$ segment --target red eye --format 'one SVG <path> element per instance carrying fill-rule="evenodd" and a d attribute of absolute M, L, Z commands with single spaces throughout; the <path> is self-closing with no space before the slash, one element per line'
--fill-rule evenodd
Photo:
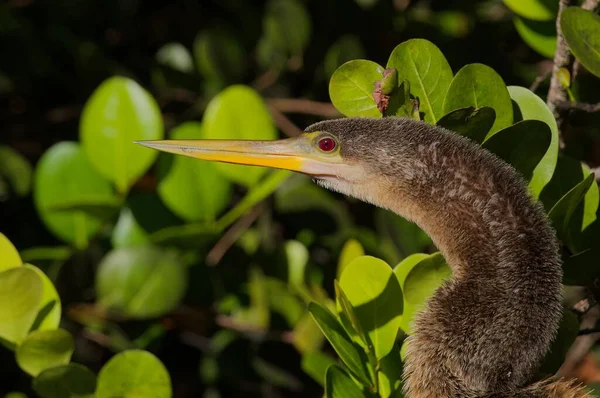
<path fill-rule="evenodd" d="M 335 141 L 333 139 L 329 138 L 321 138 L 323 139 L 319 140 L 318 145 L 321 150 L 325 152 L 329 152 L 335 149 L 336 145 Z"/>

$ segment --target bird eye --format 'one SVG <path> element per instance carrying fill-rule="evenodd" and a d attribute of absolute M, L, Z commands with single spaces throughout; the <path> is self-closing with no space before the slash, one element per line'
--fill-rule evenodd
<path fill-rule="evenodd" d="M 336 145 L 336 142 L 331 138 L 323 138 L 318 141 L 318 145 L 319 149 L 325 152 L 330 152 L 335 149 Z"/>

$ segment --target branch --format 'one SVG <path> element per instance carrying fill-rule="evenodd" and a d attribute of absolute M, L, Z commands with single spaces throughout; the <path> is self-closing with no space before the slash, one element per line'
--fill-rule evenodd
<path fill-rule="evenodd" d="M 330 103 L 313 101 L 305 99 L 288 99 L 273 98 L 267 99 L 267 103 L 275 108 L 279 111 L 285 113 L 295 113 L 315 115 L 325 117 L 339 117 L 343 115 Z"/>
<path fill-rule="evenodd" d="M 300 135 L 303 131 L 298 127 L 288 118 L 276 108 L 268 103 L 268 108 L 270 112 L 274 119 L 276 126 L 285 134 L 290 137 L 294 137 Z"/>
<path fill-rule="evenodd" d="M 596 112 L 600 111 L 600 103 L 595 104 L 583 103 L 575 103 L 568 101 L 563 101 L 556 104 L 558 110 L 562 112 L 572 110 L 579 110 L 592 113 L 592 112 Z"/>

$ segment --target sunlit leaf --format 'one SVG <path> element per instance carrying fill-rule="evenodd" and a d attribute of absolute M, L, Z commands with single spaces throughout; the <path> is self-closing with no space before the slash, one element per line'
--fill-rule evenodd
<path fill-rule="evenodd" d="M 556 167 L 559 146 L 558 127 L 551 111 L 542 99 L 528 89 L 517 86 L 509 86 L 508 90 L 513 101 L 514 123 L 523 120 L 538 120 L 544 122 L 550 127 L 551 134 L 551 142 L 546 153 L 535 169 L 529 185 L 530 189 L 534 196 L 538 196 L 544 187 L 551 179 Z"/>
<path fill-rule="evenodd" d="M 349 239 L 344 245 L 342 249 L 339 257 L 337 270 L 336 274 L 338 279 L 339 279 L 347 265 L 351 263 L 356 258 L 364 255 L 365 253 L 364 249 L 360 243 L 354 239 Z"/>
<path fill-rule="evenodd" d="M 368 348 L 372 350 L 370 346 L 370 337 L 364 332 L 360 322 L 356 315 L 355 310 L 352 304 L 341 288 L 338 281 L 335 279 L 334 283 L 336 299 L 336 303 L 338 308 L 338 317 L 349 336 L 353 339 L 353 341 L 364 348 Z"/>
<path fill-rule="evenodd" d="M 62 246 L 46 247 L 43 246 L 39 247 L 34 247 L 23 250 L 19 253 L 22 257 L 24 262 L 33 263 L 37 261 L 45 261 L 49 260 L 56 261 L 65 261 L 72 255 L 73 251 L 71 247 L 66 246 Z"/>
<path fill-rule="evenodd" d="M 42 157 L 38 163 L 35 176 L 34 200 L 37 209 L 46 226 L 58 237 L 80 248 L 86 247 L 89 238 L 93 236 L 99 229 L 101 225 L 101 220 L 80 210 L 69 211 L 60 209 L 60 205 L 64 204 L 66 199 L 70 203 L 79 203 L 84 204 L 89 201 L 114 199 L 113 192 L 108 182 L 95 171 L 78 144 L 71 142 L 61 142 L 51 147 Z"/>
<path fill-rule="evenodd" d="M 452 80 L 452 71 L 446 59 L 437 46 L 425 39 L 412 39 L 398 45 L 392 52 L 387 64 L 387 68 L 395 68 L 398 72 L 398 81 L 400 85 L 405 80 L 409 81 L 412 95 L 420 99 L 420 112 L 424 114 L 424 121 L 434 124 L 445 114 L 443 106 L 445 97 Z"/>
<path fill-rule="evenodd" d="M 38 395 L 42 398 L 85 398 L 92 397 L 96 388 L 96 375 L 87 368 L 78 364 L 69 364 L 65 365 L 49 368 L 38 375 L 33 381 L 33 388 Z"/>
<path fill-rule="evenodd" d="M 349 337 L 342 326 L 336 319 L 333 314 L 319 304 L 313 302 L 309 304 L 308 309 L 321 330 L 341 359 L 358 379 L 366 385 L 371 385 L 373 384 L 365 366 L 368 361 L 362 349 L 352 343 Z"/>
<path fill-rule="evenodd" d="M 485 107 L 490 107 L 494 109 L 496 118 L 488 136 L 503 128 L 510 126 L 513 121 L 513 114 L 511 98 L 504 82 L 497 72 L 488 66 L 481 64 L 469 64 L 460 69 L 457 73 L 449 87 L 445 98 L 443 107 L 444 113 L 448 113 L 454 110 L 466 107 L 472 106 L 476 108 Z"/>
<path fill-rule="evenodd" d="M 74 340 L 70 333 L 63 329 L 58 329 L 54 330 L 40 330 L 30 333 L 22 343 L 18 347 L 16 351 L 16 360 L 21 369 L 33 376 L 37 376 L 44 370 L 69 363 L 74 349 Z"/>
<path fill-rule="evenodd" d="M 0 338 L 12 344 L 19 344 L 26 336 L 34 323 L 41 302 L 43 287 L 42 282 L 36 272 L 26 267 L 17 267 L 0 272 Z"/>
<path fill-rule="evenodd" d="M 211 100 L 206 109 L 203 120 L 204 138 L 211 139 L 236 139 L 259 140 L 271 140 L 277 138 L 277 133 L 270 115 L 261 97 L 251 88 L 240 85 L 235 85 L 227 88 Z M 231 181 L 248 186 L 254 186 L 268 169 L 261 167 L 233 165 L 219 163 L 214 166 L 226 177 Z"/>
<path fill-rule="evenodd" d="M 86 103 L 82 113 L 80 125 L 80 139 L 85 153 L 96 170 L 116 185 L 118 191 L 123 193 L 127 191 L 132 183 L 148 170 L 158 153 L 134 144 L 134 140 L 155 140 L 163 138 L 163 122 L 159 107 L 151 95 L 133 80 L 122 77 L 114 77 L 104 81 L 94 92 Z"/>
<path fill-rule="evenodd" d="M 325 391 L 326 398 L 366 398 L 362 391 L 347 373 L 340 367 L 336 365 L 332 365 L 326 370 Z"/>
<path fill-rule="evenodd" d="M 179 303 L 186 291 L 187 283 L 187 270 L 178 255 L 171 251 L 165 251 L 153 247 L 143 246 L 139 247 L 114 250 L 104 257 L 98 268 L 96 276 L 96 292 L 99 304 L 106 308 L 118 311 L 135 318 L 150 318 L 160 316 L 174 309 Z"/>
<path fill-rule="evenodd" d="M 288 283 L 292 286 L 299 288 L 303 287 L 305 284 L 304 277 L 306 268 L 309 258 L 309 253 L 306 247 L 301 243 L 297 241 L 289 241 L 285 243 L 284 248 L 286 254 L 288 266 Z"/>
<path fill-rule="evenodd" d="M 324 343 L 324 336 L 316 322 L 310 314 L 305 313 L 298 321 L 295 325 L 292 333 L 293 339 L 292 343 L 299 352 L 304 354 L 318 351 Z"/>
<path fill-rule="evenodd" d="M 525 18 L 532 19 L 530 20 L 546 21 L 555 19 L 558 9 L 558 3 L 551 0 L 504 0 L 504 4 L 515 13 Z"/>
<path fill-rule="evenodd" d="M 332 365 L 337 363 L 336 359 L 326 354 L 319 352 L 309 352 L 302 356 L 301 366 L 303 371 L 313 378 L 316 382 L 323 386 L 325 385 L 325 378 L 327 369 Z"/>
<path fill-rule="evenodd" d="M 492 127 L 495 121 L 495 112 L 493 108 L 487 107 L 476 109 L 472 107 L 458 109 L 443 116 L 436 124 L 440 126 L 455 132 L 472 140 L 478 143 L 483 142 L 486 136 Z"/>
<path fill-rule="evenodd" d="M 375 354 L 378 359 L 385 357 L 393 347 L 400 323 L 403 310 L 402 292 L 397 279 L 394 275 L 391 267 L 381 260 L 370 256 L 363 256 L 355 259 L 346 267 L 340 278 L 340 285 L 353 307 L 357 318 L 362 328 L 367 334 Z"/>
<path fill-rule="evenodd" d="M 13 190 L 17 195 L 22 197 L 28 195 L 31 189 L 32 179 L 32 168 L 28 160 L 19 153 L 10 147 L 6 146 L 0 146 L 0 178 L 3 177 L 7 179 Z"/>
<path fill-rule="evenodd" d="M 35 271 L 39 277 L 42 283 L 42 294 L 37 315 L 31 330 L 53 330 L 58 328 L 60 322 L 62 310 L 61 301 L 57 291 L 53 283 L 43 271 L 32 265 L 28 264 L 24 264 L 24 267 Z"/>
<path fill-rule="evenodd" d="M 332 102 L 338 111 L 349 117 L 355 116 L 370 117 L 381 117 L 381 114 L 373 97 L 374 83 L 382 78 L 383 68 L 376 63 L 366 60 L 353 60 L 345 63 L 336 70 L 331 77 L 329 85 L 329 94 Z"/>
<path fill-rule="evenodd" d="M 13 268 L 20 266 L 23 262 L 20 257 L 18 252 L 10 241 L 4 234 L 0 233 L 0 272 L 8 269 Z"/>
<path fill-rule="evenodd" d="M 194 67 L 192 56 L 187 48 L 180 43 L 168 43 L 161 47 L 156 54 L 156 60 L 161 64 L 181 72 L 188 73 L 192 71 Z"/>
<path fill-rule="evenodd" d="M 595 75 L 600 77 L 600 16 L 591 11 L 585 10 L 577 6 L 567 7 L 561 14 L 560 23 L 562 32 L 572 52 L 585 68 Z"/>
<path fill-rule="evenodd" d="M 118 220 L 113 229 L 111 237 L 111 243 L 115 249 L 129 247 L 141 246 L 149 243 L 149 235 L 137 222 L 131 210 L 127 207 L 123 207 L 120 213 Z"/>
<path fill-rule="evenodd" d="M 158 164 L 158 176 L 159 180 L 157 190 L 161 199 L 173 213 L 187 221 L 214 220 L 219 213 L 229 204 L 231 195 L 231 185 L 217 170 L 213 163 L 182 156 L 175 156 L 168 154 L 161 154 Z M 169 138 L 178 140 L 189 139 L 205 139 L 201 124 L 196 122 L 187 122 L 175 128 Z"/>
<path fill-rule="evenodd" d="M 97 388 L 95 395 L 96 398 L 112 398 L 117 397 L 140 398 L 152 397 L 155 398 L 170 398 L 172 394 L 171 380 L 169 374 L 163 364 L 152 354 L 148 352 L 140 350 L 127 350 L 116 355 L 108 361 L 100 371 L 98 375 Z"/>
<path fill-rule="evenodd" d="M 553 58 L 557 47 L 556 28 L 556 24 L 554 20 L 539 22 L 541 21 L 536 21 L 515 17 L 513 21 L 517 31 L 526 44 L 543 56 L 549 58 Z"/>

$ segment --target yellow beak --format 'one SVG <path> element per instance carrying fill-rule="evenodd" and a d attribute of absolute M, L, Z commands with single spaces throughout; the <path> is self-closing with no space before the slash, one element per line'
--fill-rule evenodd
<path fill-rule="evenodd" d="M 343 162 L 339 156 L 327 156 L 319 153 L 315 150 L 307 137 L 300 136 L 293 138 L 271 141 L 223 140 L 170 140 L 148 141 L 136 141 L 141 145 L 162 151 L 205 160 L 237 164 L 261 166 L 289 170 L 316 176 L 323 176 L 338 177 L 334 165 L 342 166 Z"/>

